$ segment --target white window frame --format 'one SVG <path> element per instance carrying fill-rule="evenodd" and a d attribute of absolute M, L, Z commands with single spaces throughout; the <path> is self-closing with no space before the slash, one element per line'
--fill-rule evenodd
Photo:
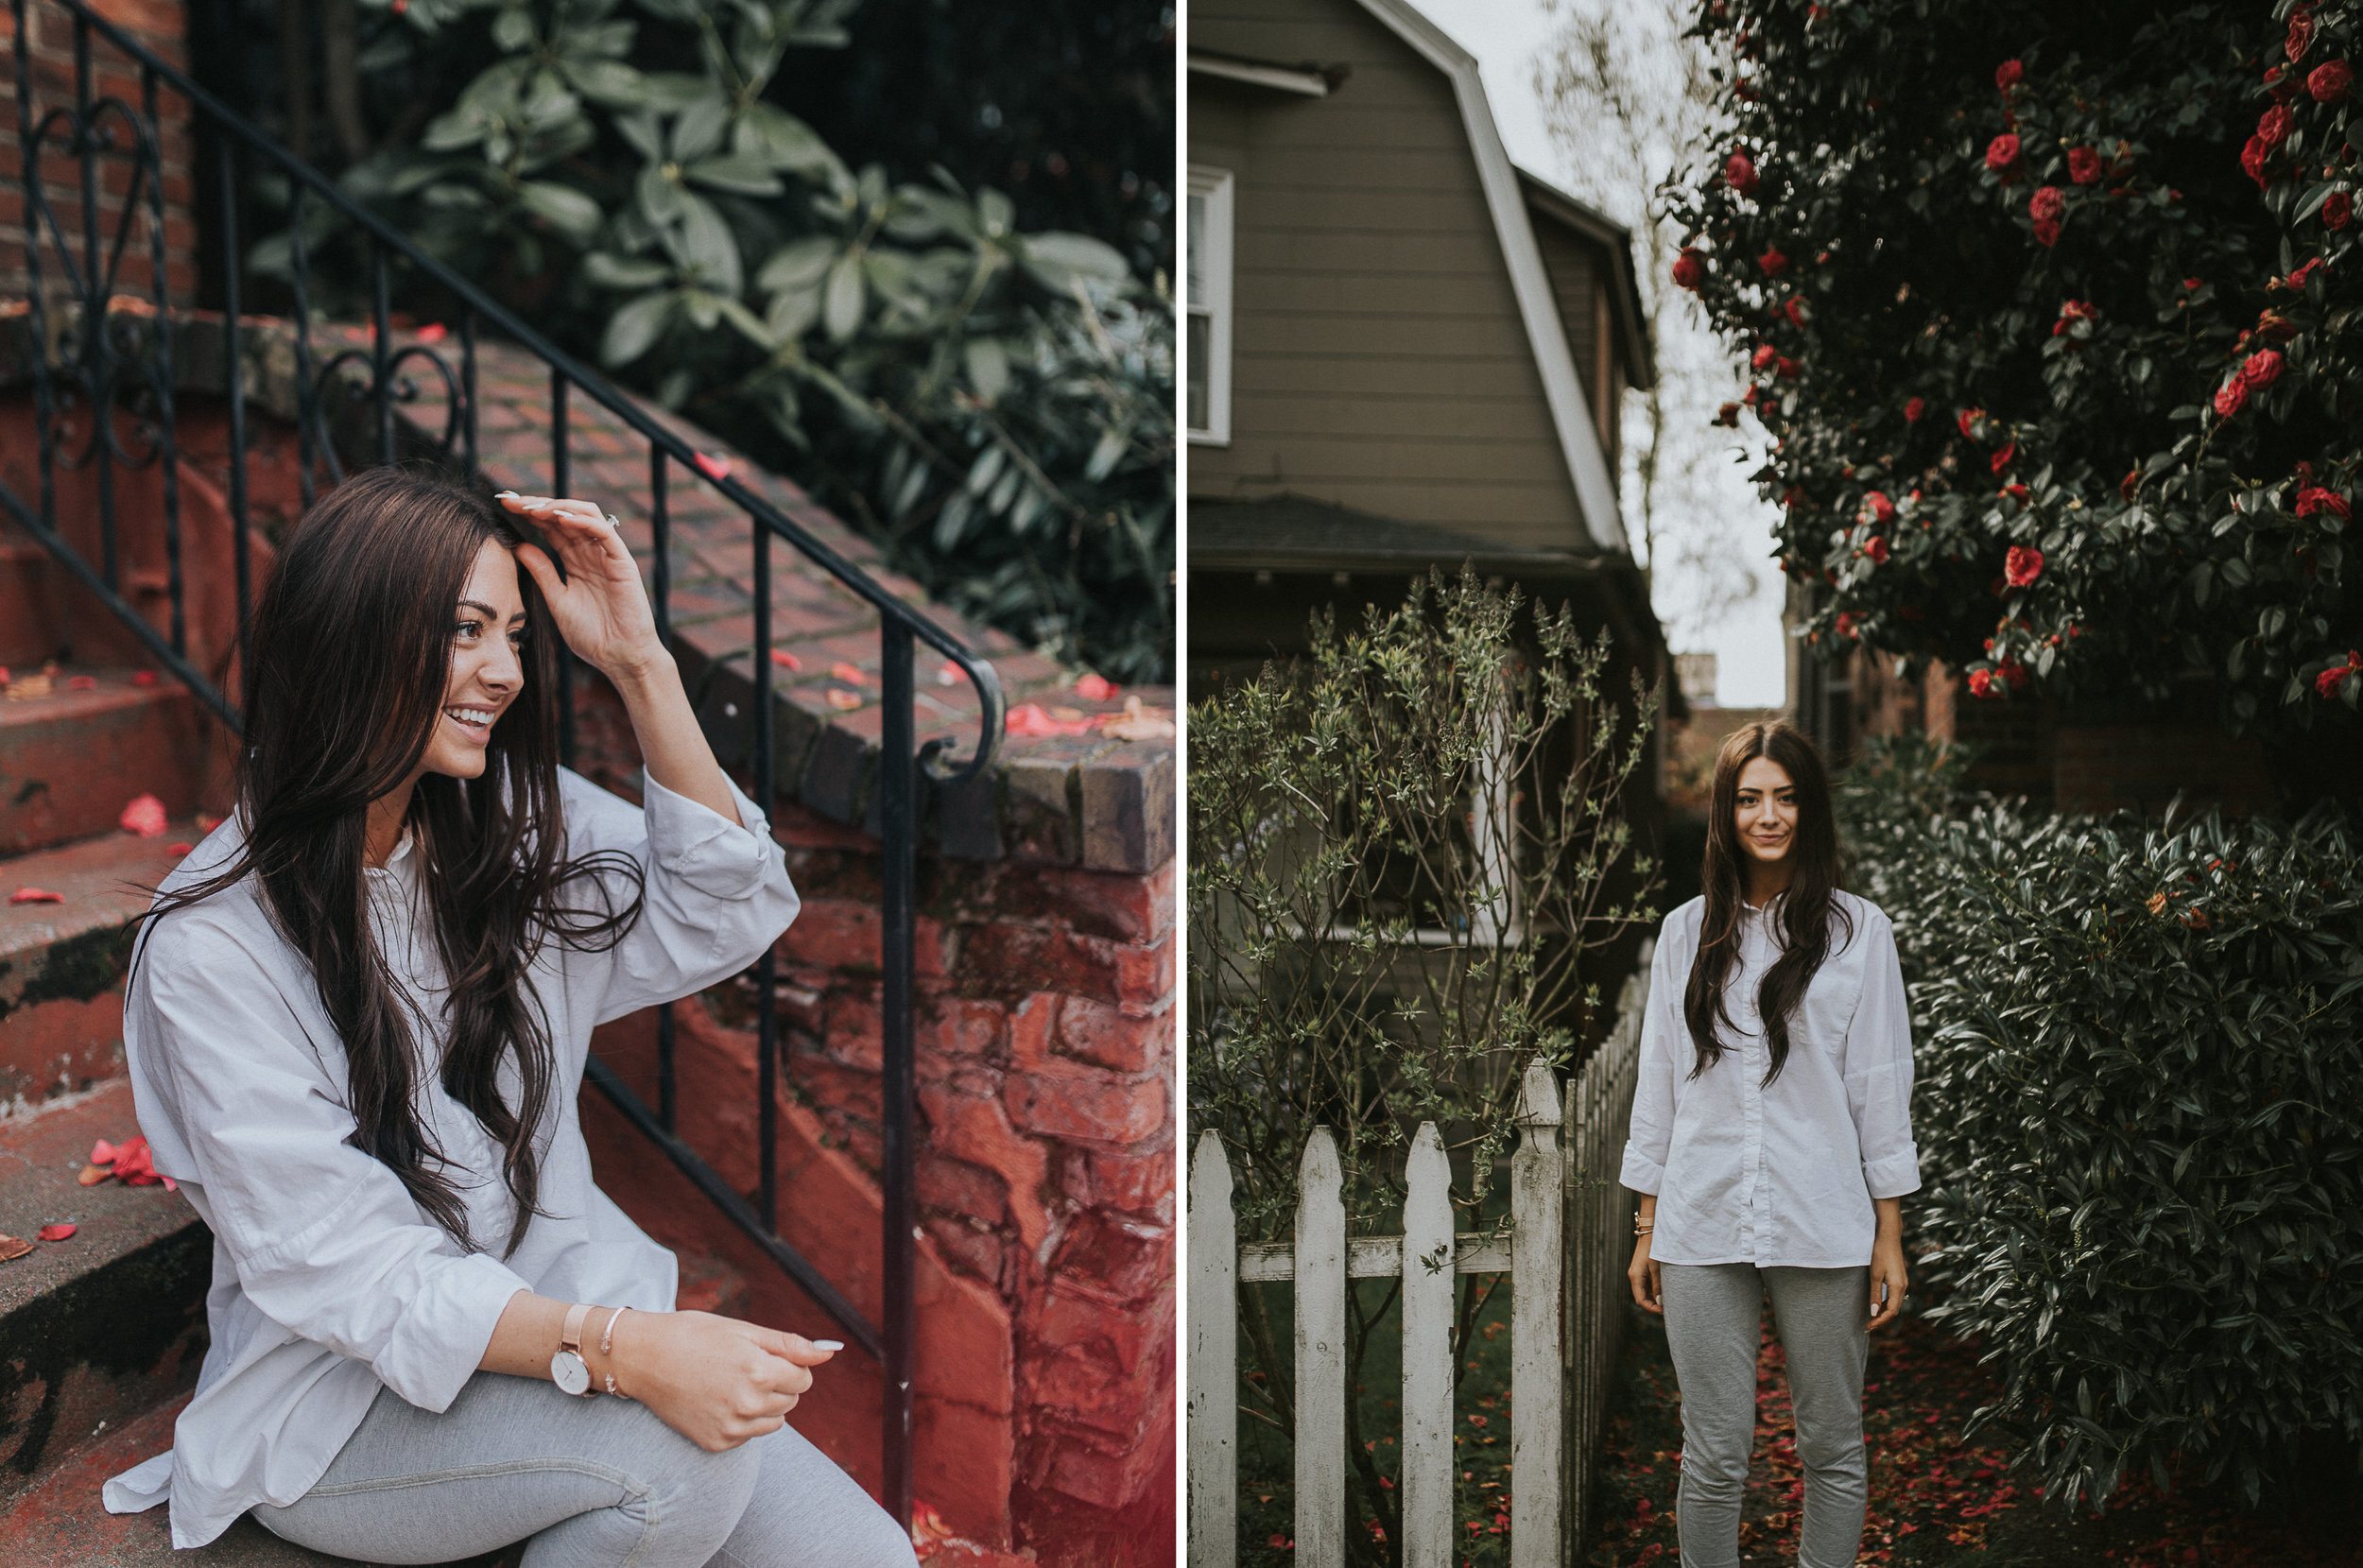
<path fill-rule="evenodd" d="M 1205 200 L 1204 254 L 1196 258 L 1204 284 L 1202 301 L 1184 298 L 1185 316 L 1208 318 L 1209 362 L 1204 368 L 1208 396 L 1208 424 L 1186 429 L 1189 443 L 1222 446 L 1231 443 L 1231 424 L 1234 243 L 1234 176 L 1229 170 L 1192 164 L 1187 170 L 1187 197 Z M 1183 417 L 1187 418 L 1187 370 L 1182 387 Z"/>

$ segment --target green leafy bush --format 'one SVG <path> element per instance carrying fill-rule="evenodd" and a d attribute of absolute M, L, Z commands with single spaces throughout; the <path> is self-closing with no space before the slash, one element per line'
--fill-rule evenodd
<path fill-rule="evenodd" d="M 2105 1495 L 2129 1470 L 2187 1461 L 2206 1479 L 2229 1473 L 2249 1494 L 2302 1443 L 2363 1439 L 2363 913 L 2354 834 L 2328 811 L 2292 826 L 2209 818 L 2181 824 L 2030 818 L 1989 802 L 1951 819 L 1864 809 L 1912 799 L 1915 789 L 1871 786 L 1854 795 L 1857 887 L 1894 916 L 1910 982 L 1920 1074 L 1914 1113 L 1929 1188 L 1911 1207 L 1939 1319 L 1985 1344 L 2007 1392 L 1978 1418 L 2021 1433 L 2048 1491 Z"/>
<path fill-rule="evenodd" d="M 368 74 L 413 88 L 372 152 L 343 171 L 343 186 L 553 334 L 795 477 L 881 541 L 935 594 L 1057 655 L 1129 682 L 1170 678 L 1175 516 L 1171 302 L 1102 239 L 1077 232 L 1022 232 L 1005 193 L 962 187 L 939 166 L 925 182 L 898 181 L 881 165 L 852 168 L 774 90 L 791 51 L 843 48 L 854 0 L 412 0 L 370 16 L 361 59 Z M 308 243 L 333 267 L 360 254 L 338 246 L 334 215 L 313 205 Z M 256 246 L 258 269 L 285 268 L 292 236 L 281 233 Z"/>
<path fill-rule="evenodd" d="M 2363 229 L 2353 217 L 2363 129 L 2348 62 L 2363 53 L 2363 6 L 2095 3 L 1931 6 L 1924 0 L 1705 0 L 1695 31 L 1716 48 L 1728 98 L 1704 157 L 1667 187 L 1687 247 L 1673 271 L 1755 374 L 1744 400 L 1765 433 L 1761 489 L 1785 508 L 1778 535 L 1785 570 L 1820 595 L 1809 638 L 1965 666 L 1974 695 L 2165 699 L 2188 673 L 2212 679 L 2232 725 L 2291 732 L 2325 719 L 2346 727 L 2363 690 L 2363 592 L 2342 553 L 2363 471 Z"/>

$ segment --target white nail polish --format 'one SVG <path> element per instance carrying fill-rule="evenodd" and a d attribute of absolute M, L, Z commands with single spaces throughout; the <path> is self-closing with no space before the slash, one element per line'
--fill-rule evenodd
<path fill-rule="evenodd" d="M 832 1340 L 815 1340 L 810 1342 L 815 1349 L 831 1352 L 837 1352 L 841 1351 L 845 1348 L 842 1342 Z"/>

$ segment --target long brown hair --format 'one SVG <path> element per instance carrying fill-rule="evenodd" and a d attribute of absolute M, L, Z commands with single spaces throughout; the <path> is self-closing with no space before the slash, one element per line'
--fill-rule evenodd
<path fill-rule="evenodd" d="M 426 473 L 384 467 L 354 475 L 324 496 L 296 529 L 258 604 L 243 686 L 246 721 L 235 790 L 245 843 L 233 860 L 205 879 L 158 899 L 150 922 L 256 875 L 263 904 L 283 936 L 305 957 L 346 1052 L 354 1143 L 394 1171 L 423 1213 L 473 1251 L 464 1201 L 417 1109 L 414 1086 L 430 1070 L 500 1147 L 513 1213 L 505 1256 L 514 1252 L 539 1205 L 539 1132 L 551 1106 L 556 1054 L 527 970 L 551 938 L 577 948 L 612 946 L 638 918 L 644 894 L 638 866 L 625 855 L 566 859 L 558 780 L 557 635 L 531 577 L 518 574 L 526 614 L 522 689 L 492 732 L 485 773 L 471 781 L 427 772 L 415 786 L 405 820 L 448 991 L 449 1037 L 440 1062 L 423 1060 L 422 1042 L 371 930 L 366 855 L 368 808 L 419 767 L 445 701 L 457 604 L 485 542 L 513 549 L 520 540 L 494 501 Z M 500 1064 L 514 1054 L 519 1090 L 513 1107 L 499 1090 Z M 561 896 L 578 880 L 589 884 L 589 903 Z M 618 908 L 614 882 L 631 889 Z"/>
<path fill-rule="evenodd" d="M 1684 1017 L 1696 1049 L 1693 1077 L 1714 1065 L 1727 1049 L 1718 1028 L 1734 1026 L 1728 1011 L 1725 982 L 1736 954 L 1747 862 L 1736 829 L 1736 797 L 1742 769 L 1757 757 L 1767 758 L 1785 771 L 1795 788 L 1798 820 L 1791 846 L 1792 880 L 1777 902 L 1781 955 L 1765 974 L 1758 994 L 1758 1013 L 1770 1049 L 1766 1086 L 1781 1074 L 1789 1052 L 1789 1021 L 1828 954 L 1833 913 L 1853 940 L 1853 918 L 1835 895 L 1841 882 L 1841 861 L 1826 767 L 1812 741 L 1793 727 L 1778 720 L 1747 725 L 1728 737 L 1717 758 L 1708 816 L 1708 833 L 1701 875 L 1704 904 L 1700 933 L 1684 996 Z"/>

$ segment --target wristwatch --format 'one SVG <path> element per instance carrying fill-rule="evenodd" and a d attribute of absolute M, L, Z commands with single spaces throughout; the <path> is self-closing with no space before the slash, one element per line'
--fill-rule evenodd
<path fill-rule="evenodd" d="M 580 1349 L 581 1330 L 591 1307 L 589 1303 L 577 1302 L 570 1307 L 563 1323 L 561 1349 L 553 1354 L 550 1363 L 551 1379 L 561 1391 L 574 1396 L 588 1396 L 593 1392 L 591 1373 Z"/>

